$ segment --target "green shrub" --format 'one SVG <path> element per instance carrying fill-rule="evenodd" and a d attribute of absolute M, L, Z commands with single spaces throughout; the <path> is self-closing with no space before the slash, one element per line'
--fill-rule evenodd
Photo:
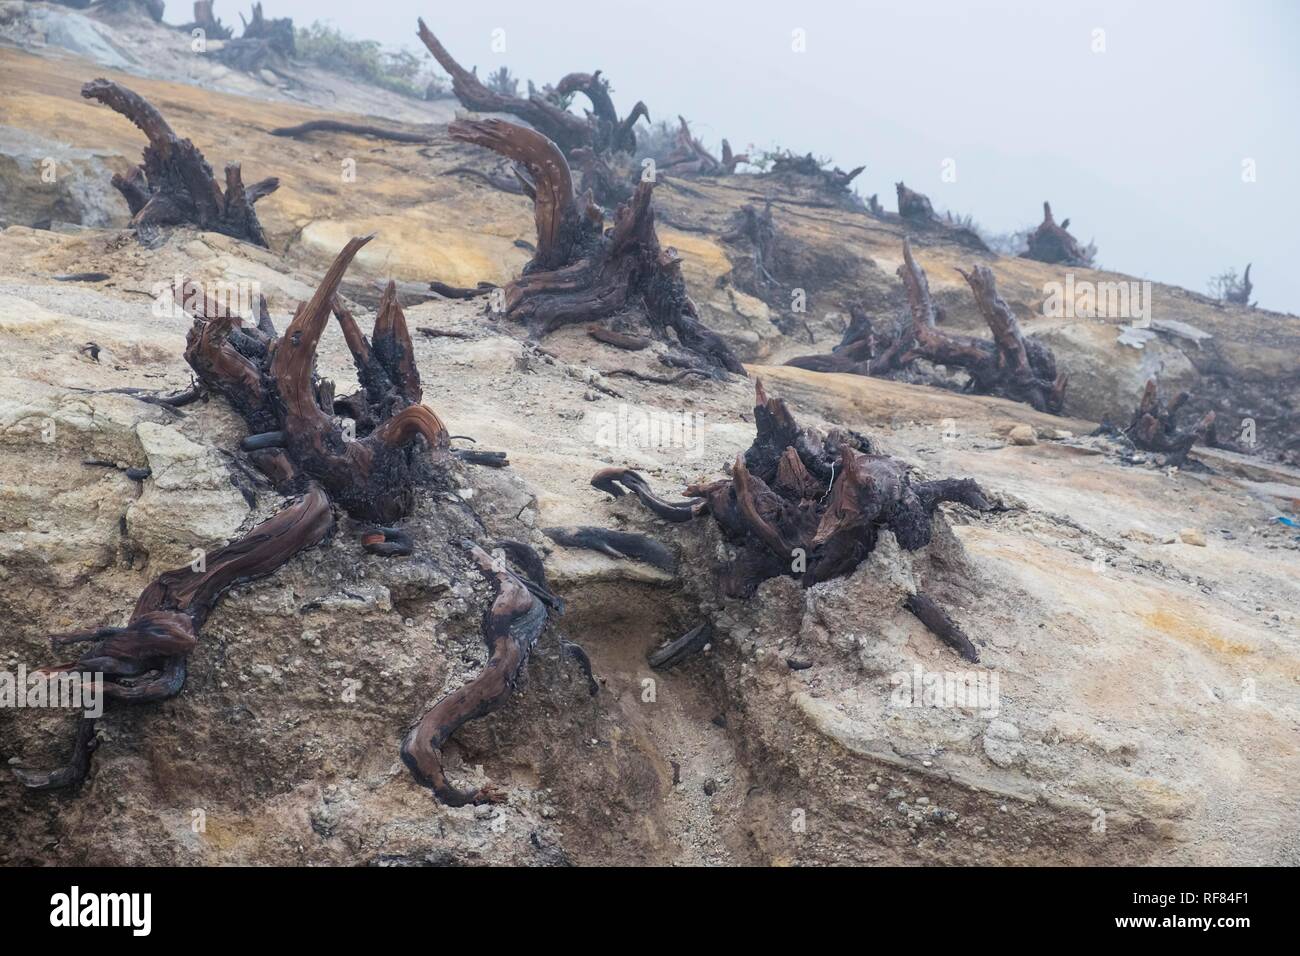
<path fill-rule="evenodd" d="M 299 27 L 296 32 L 297 58 L 346 76 L 372 84 L 399 94 L 419 99 L 433 99 L 446 93 L 445 81 L 429 69 L 422 58 L 407 50 L 384 50 L 377 41 L 349 39 L 335 27 L 317 21 L 306 27 Z"/>

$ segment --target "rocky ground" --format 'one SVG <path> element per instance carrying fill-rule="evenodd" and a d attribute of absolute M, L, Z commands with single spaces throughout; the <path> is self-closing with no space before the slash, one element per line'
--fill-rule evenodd
<path fill-rule="evenodd" d="M 1229 414 L 1252 408 L 1238 381 L 1294 401 L 1298 321 L 1155 285 L 1155 311 L 1210 334 L 1201 343 L 1163 332 L 1139 350 L 1119 343 L 1113 321 L 1041 318 L 1042 289 L 1061 269 L 972 251 L 935 233 L 917 251 L 954 329 L 980 325 L 956 266 L 985 260 L 1028 331 L 1048 340 L 1072 374 L 1066 418 L 942 389 L 779 366 L 787 356 L 830 350 L 851 301 L 886 316 L 901 308 L 901 222 L 803 197 L 756 176 L 665 182 L 656 193 L 662 240 L 679 248 L 700 311 L 805 423 L 858 429 L 929 476 L 973 476 L 1008 509 L 984 516 L 950 506 L 930 548 L 901 553 L 889 536 L 853 576 L 803 591 L 787 579 L 768 581 L 749 602 L 720 599 L 710 581 L 722 542 L 708 522 L 671 527 L 587 484 L 604 465 L 634 466 L 668 494 L 721 471 L 753 438 L 751 382 L 645 383 L 618 371 L 662 372 L 651 352 L 621 353 L 568 328 L 535 345 L 472 302 L 410 300 L 408 323 L 448 334 L 415 336 L 426 401 L 455 433 L 510 454 L 508 470 L 455 464 L 450 489 L 420 502 L 412 558 L 367 556 L 347 518 L 331 541 L 227 596 L 205 626 L 184 693 L 162 705 L 109 710 L 91 777 L 77 794 L 38 795 L 0 778 L 0 863 L 326 863 L 343 864 L 1300 863 L 1294 781 L 1300 768 L 1300 541 L 1276 517 L 1297 512 L 1300 473 L 1264 457 L 1205 451 L 1180 470 L 1088 435 L 1103 416 L 1126 420 L 1149 373 L 1203 389 Z M 170 390 L 188 385 L 183 320 L 156 306 L 155 290 L 175 276 L 258 283 L 281 330 L 348 236 L 377 230 L 343 288 L 367 327 L 378 281 L 504 282 L 526 262 L 533 229 L 528 201 L 483 184 L 494 160 L 440 136 L 424 147 L 329 133 L 302 141 L 269 137 L 268 129 L 323 115 L 258 78 L 188 77 L 123 40 L 124 64 L 15 36 L 42 4 L 0 4 L 0 210 L 0 564 L 0 670 L 49 661 L 48 633 L 124 620 L 138 592 L 156 574 L 245 531 L 280 504 L 272 493 L 240 494 L 237 449 L 244 425 L 219 399 L 171 411 L 111 389 Z M 505 806 L 444 808 L 413 783 L 396 753 L 406 725 L 483 664 L 479 619 L 488 591 L 447 549 L 451 495 L 472 504 L 492 534 L 538 545 L 569 611 L 541 641 L 522 690 L 498 713 L 463 728 L 448 751 L 452 778 L 507 789 Z M 276 174 L 283 186 L 258 206 L 272 249 L 181 228 L 150 249 L 122 230 L 127 210 L 106 179 L 137 161 L 144 140 L 124 119 L 77 96 L 81 83 L 100 74 L 131 84 L 217 164 L 239 158 L 247 180 Z M 571 523 L 645 531 L 678 555 L 676 573 L 552 544 L 539 529 Z M 50 767 L 67 752 L 68 717 L 0 708 L 0 761 Z M 916 670 L 997 678 L 995 707 L 902 706 L 897 683 Z M 771 290 L 749 283 L 752 250 L 726 237 L 744 205 L 771 200 L 780 243 Z M 942 600 L 980 647 L 981 664 L 965 663 L 899 606 L 918 584 Z M 646 653 L 707 619 L 716 630 L 708 651 L 674 670 L 651 671 Z M 690 441 L 609 441 L 611 422 L 646 414 L 686 417 Z M 440 125 L 450 111 L 368 90 L 338 109 Z M 319 369 L 346 389 L 354 374 L 341 337 L 331 328 L 321 346 Z M 601 687 L 596 697 L 559 650 L 559 634 L 587 648 Z M 793 288 L 807 291 L 807 313 L 785 309 Z M 53 157 L 60 175 L 42 183 L 41 160 Z"/>

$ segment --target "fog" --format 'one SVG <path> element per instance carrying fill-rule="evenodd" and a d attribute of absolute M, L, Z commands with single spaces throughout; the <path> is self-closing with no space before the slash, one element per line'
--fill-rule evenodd
<path fill-rule="evenodd" d="M 844 168 L 867 164 L 855 187 L 893 209 L 896 180 L 928 194 L 937 208 L 970 215 L 987 231 L 1002 232 L 1037 224 L 1045 198 L 1081 241 L 1096 241 L 1100 266 L 1206 293 L 1210 276 L 1251 262 L 1259 306 L 1300 314 L 1300 272 L 1295 263 L 1300 186 L 1297 182 L 1300 7 L 1293 2 L 1014 3 L 1000 2 L 793 3 L 758 0 L 734 4 L 516 0 L 466 5 L 410 0 L 365 4 L 335 0 L 264 0 L 267 16 L 292 16 L 299 27 L 323 19 L 351 36 L 425 52 L 413 32 L 421 15 L 454 55 L 482 76 L 502 65 L 540 86 L 572 71 L 605 70 L 621 112 L 643 98 L 657 121 L 683 114 L 711 148 L 725 135 L 734 146 L 782 147 L 827 157 Z M 217 14 L 238 24 L 237 6 L 222 0 Z M 955 160 L 955 182 L 942 179 L 944 160 Z M 493 52 L 491 36 L 504 29 L 505 51 Z M 804 30 L 806 51 L 793 50 L 794 30 Z M 1243 163 L 1253 163 L 1255 182 L 1243 181 Z M 169 20 L 185 15 L 172 0 Z"/>

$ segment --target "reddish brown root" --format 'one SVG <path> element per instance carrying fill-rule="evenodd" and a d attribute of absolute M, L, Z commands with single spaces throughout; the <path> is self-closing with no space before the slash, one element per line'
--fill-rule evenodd
<path fill-rule="evenodd" d="M 208 555 L 198 571 L 193 565 L 167 572 L 153 581 L 141 594 L 126 626 L 108 627 L 54 638 L 55 647 L 81 643 L 88 645 L 76 661 L 59 665 L 55 669 L 102 675 L 106 699 L 140 704 L 174 697 L 184 686 L 187 657 L 196 645 L 199 631 L 222 595 L 230 587 L 268 575 L 289 561 L 294 555 L 321 542 L 335 526 L 329 500 L 322 489 L 315 485 L 271 518 L 256 526 L 249 534 Z M 41 790 L 79 785 L 89 770 L 95 721 L 83 718 L 78 726 L 70 764 L 49 773 L 24 772 L 19 776 L 26 786 Z"/>
<path fill-rule="evenodd" d="M 451 806 L 504 802 L 505 794 L 491 787 L 462 789 L 450 784 L 443 768 L 441 751 L 447 740 L 465 723 L 484 716 L 501 706 L 512 692 L 547 621 L 547 608 L 522 577 L 496 562 L 480 548 L 467 541 L 463 543 L 475 565 L 492 586 L 496 596 L 483 621 L 483 636 L 489 651 L 489 661 L 480 675 L 439 701 L 409 730 L 401 746 L 401 757 L 418 783 L 431 789 L 441 802 Z"/>
<path fill-rule="evenodd" d="M 904 264 L 898 269 L 906 288 L 912 314 L 915 343 L 903 360 L 921 357 L 935 364 L 964 370 L 970 377 L 968 390 L 974 393 L 996 395 L 1027 403 L 1041 411 L 1061 413 L 1068 377 L 1057 369 L 1055 356 L 1046 346 L 1024 337 L 1014 314 L 997 292 L 993 273 L 981 264 L 962 274 L 969 284 L 980 312 L 993 333 L 992 341 L 941 331 L 935 321 L 936 309 L 932 302 L 925 273 L 915 261 L 909 240 L 904 240 Z"/>
<path fill-rule="evenodd" d="M 452 138 L 484 146 L 526 165 L 531 176 L 538 236 L 537 253 L 520 278 L 506 285 L 502 299 L 504 315 L 527 324 L 538 337 L 564 325 L 608 318 L 616 314 L 640 320 L 659 340 L 673 340 L 693 356 L 700 366 L 744 375 L 744 368 L 724 341 L 700 322 L 695 305 L 687 293 L 676 250 L 659 246 L 651 200 L 654 182 L 641 182 L 630 200 L 618 208 L 611 229 L 605 231 L 603 213 L 590 196 L 574 197 L 570 171 L 561 151 L 537 131 L 492 119 L 454 122 L 449 128 Z"/>
<path fill-rule="evenodd" d="M 730 478 L 688 487 L 689 502 L 671 503 L 657 497 L 639 474 L 622 469 L 604 469 L 591 480 L 593 485 L 616 496 L 630 490 L 657 516 L 677 523 L 708 512 L 720 526 L 725 539 L 736 548 L 737 557 L 719 572 L 720 589 L 730 597 L 748 597 L 763 580 L 782 575 L 798 579 L 806 586 L 851 573 L 873 549 L 881 530 L 892 531 L 901 547 L 912 551 L 930 543 L 933 513 L 941 502 L 955 502 L 982 512 L 992 509 L 978 485 L 971 479 L 919 480 L 902 461 L 874 453 L 869 441 L 855 433 L 837 430 L 823 437 L 800 427 L 781 398 L 768 398 L 760 383 L 756 383 L 756 438 L 748 451 L 733 463 Z"/>

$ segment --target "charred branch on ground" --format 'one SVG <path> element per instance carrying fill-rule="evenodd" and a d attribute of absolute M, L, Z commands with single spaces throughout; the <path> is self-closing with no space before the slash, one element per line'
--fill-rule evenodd
<path fill-rule="evenodd" d="M 896 183 L 898 215 L 919 232 L 937 232 L 949 240 L 980 251 L 988 251 L 987 245 L 971 223 L 953 217 L 951 213 L 940 216 L 927 196 L 907 187 L 901 181 Z"/>

